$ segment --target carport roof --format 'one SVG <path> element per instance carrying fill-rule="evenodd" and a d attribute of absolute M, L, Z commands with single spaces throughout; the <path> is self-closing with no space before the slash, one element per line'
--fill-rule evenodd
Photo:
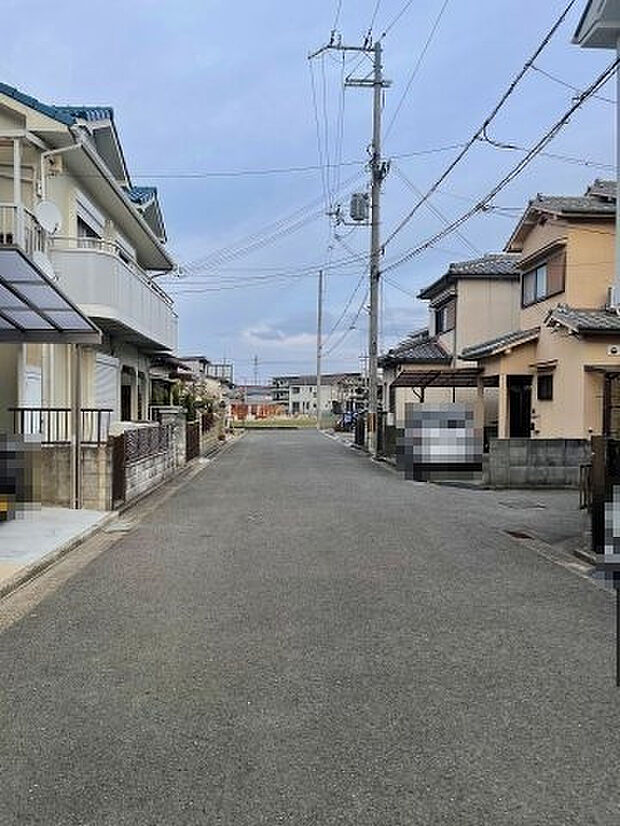
<path fill-rule="evenodd" d="M 426 387 L 430 386 L 439 387 L 476 387 L 480 375 L 484 372 L 482 368 L 475 367 L 471 368 L 456 368 L 450 369 L 403 371 L 390 387 Z"/>
<path fill-rule="evenodd" d="M 95 344 L 101 341 L 101 332 L 26 255 L 21 249 L 12 246 L 0 247 L 0 342 L 39 342 Z"/>

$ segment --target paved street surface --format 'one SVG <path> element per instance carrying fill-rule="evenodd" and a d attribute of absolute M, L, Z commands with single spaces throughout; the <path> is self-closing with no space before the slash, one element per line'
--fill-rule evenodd
<path fill-rule="evenodd" d="M 614 604 L 611 593 L 504 531 L 517 529 L 560 547 L 579 523 L 570 494 L 471 491 L 405 482 L 393 471 L 315 432 L 253 433 L 227 451 L 141 523 L 50 592 L 0 635 L 0 824 L 28 826 L 225 824 L 231 826 L 302 824 L 398 825 L 620 824 L 620 730 L 614 674 Z"/>

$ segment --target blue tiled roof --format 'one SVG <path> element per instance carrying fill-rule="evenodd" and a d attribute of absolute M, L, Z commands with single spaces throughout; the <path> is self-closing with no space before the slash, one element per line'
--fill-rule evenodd
<path fill-rule="evenodd" d="M 157 197 L 157 188 L 150 186 L 138 186 L 127 188 L 125 190 L 129 199 L 134 203 L 142 205 Z"/>
<path fill-rule="evenodd" d="M 31 108 L 68 126 L 74 125 L 78 119 L 90 121 L 113 120 L 113 108 L 106 106 L 83 106 L 65 105 L 59 106 L 46 104 L 33 97 L 26 94 L 15 88 L 0 82 L 0 92 Z"/>
<path fill-rule="evenodd" d="M 80 106 L 65 105 L 52 107 L 57 111 L 66 114 L 72 118 L 74 123 L 78 119 L 87 121 L 112 120 L 114 115 L 112 107 L 106 106 Z"/>
<path fill-rule="evenodd" d="M 15 88 L 0 82 L 0 93 L 12 98 L 21 103 L 68 126 L 75 124 L 75 117 L 67 112 L 62 111 L 62 108 L 45 104 L 33 97 L 29 96 Z"/>

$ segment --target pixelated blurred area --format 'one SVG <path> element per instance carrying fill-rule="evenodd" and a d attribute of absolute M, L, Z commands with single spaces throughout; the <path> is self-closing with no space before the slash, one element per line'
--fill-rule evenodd
<path fill-rule="evenodd" d="M 397 423 L 397 467 L 405 473 L 405 479 L 419 481 L 437 481 L 453 479 L 467 480 L 472 479 L 481 471 L 483 438 L 482 429 L 475 427 L 473 407 L 458 403 L 433 404 L 427 403 L 407 403 L 405 407 L 405 421 Z"/>
<path fill-rule="evenodd" d="M 0 433 L 0 523 L 18 517 L 26 510 L 40 507 L 40 485 L 38 469 L 39 465 L 40 444 L 17 436 Z"/>
<path fill-rule="evenodd" d="M 612 491 L 612 498 L 604 503 L 604 541 L 603 554 L 597 554 L 597 570 L 603 574 L 605 579 L 616 587 L 620 588 L 620 486 L 614 485 Z"/>

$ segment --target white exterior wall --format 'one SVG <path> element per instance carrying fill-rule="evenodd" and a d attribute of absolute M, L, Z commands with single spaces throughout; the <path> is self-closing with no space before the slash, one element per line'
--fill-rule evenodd
<path fill-rule="evenodd" d="M 140 278 L 139 260 L 135 269 L 110 252 L 76 248 L 78 202 L 90 204 L 102 220 L 102 239 L 115 242 L 121 237 L 124 251 L 131 255 L 133 247 L 127 239 L 128 229 L 115 224 L 92 192 L 84 193 L 82 186 L 71 174 L 61 154 L 57 159 L 58 174 L 46 174 L 46 198 L 58 205 L 62 218 L 62 225 L 48 252 L 63 289 L 87 315 L 107 319 L 172 350 L 176 349 L 177 319 L 170 304 L 156 287 L 151 286 L 145 277 Z M 9 429 L 12 419 L 7 413 L 7 407 L 33 405 L 36 400 L 44 407 L 69 407 L 71 403 L 71 348 L 67 345 L 40 345 L 36 351 L 21 345 L 3 345 L 0 349 L 0 426 Z M 31 211 L 35 205 L 40 187 L 40 150 L 22 138 L 22 169 L 20 190 L 23 205 Z M 27 128 L 36 131 L 37 127 L 62 131 L 65 127 L 15 102 L 15 112 L 0 108 L 0 133 Z M 112 348 L 119 354 L 120 363 L 133 368 L 145 375 L 143 413 L 148 416 L 149 358 L 123 338 L 123 328 L 118 326 L 113 336 Z M 95 351 L 85 346 L 82 358 L 82 405 L 96 407 L 95 372 Z M 0 146 L 0 202 L 14 203 L 12 146 Z M 40 387 L 35 387 L 35 378 L 40 374 Z M 105 353 L 106 344 L 99 349 Z"/>

